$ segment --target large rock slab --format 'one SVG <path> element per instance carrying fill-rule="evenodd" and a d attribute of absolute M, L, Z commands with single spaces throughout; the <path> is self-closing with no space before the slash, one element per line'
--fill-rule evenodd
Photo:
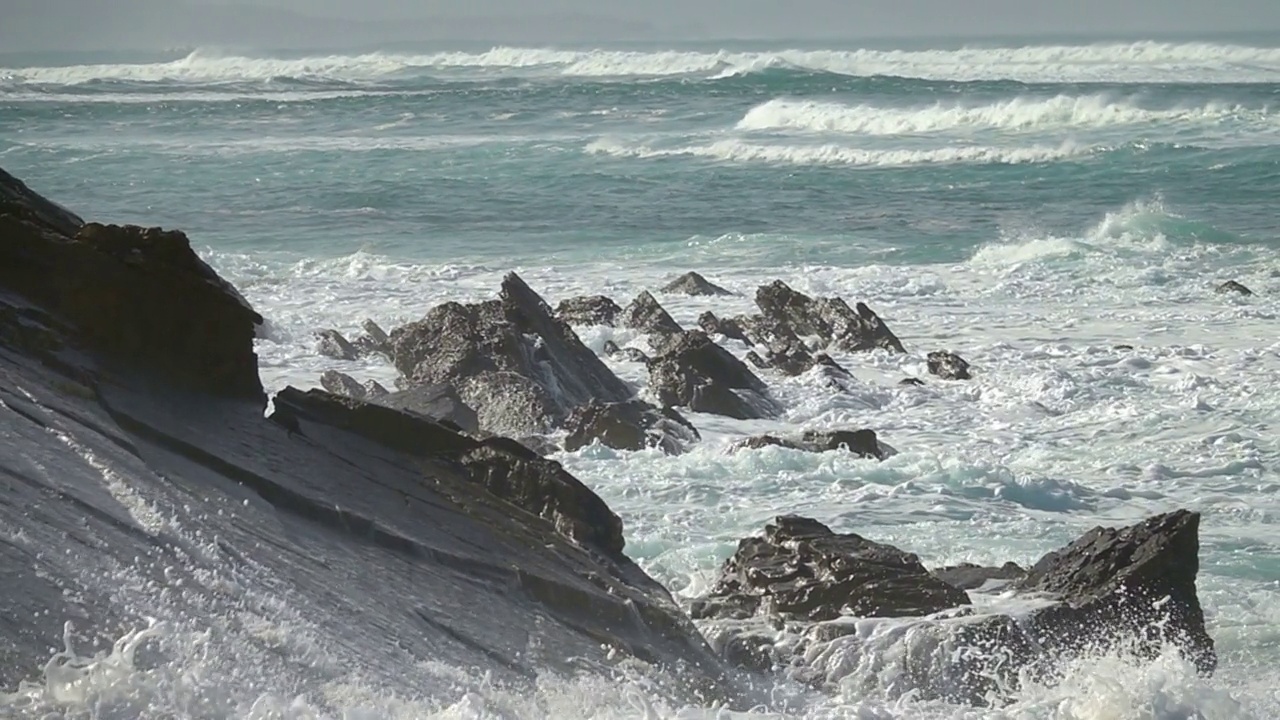
<path fill-rule="evenodd" d="M 708 596 L 695 602 L 692 608 L 694 618 L 744 618 L 761 612 L 792 620 L 827 621 L 845 615 L 864 617 L 923 616 L 970 603 L 967 593 L 931 575 L 915 555 L 851 534 L 838 534 L 816 520 L 791 515 L 779 517 L 765 528 L 764 538 L 745 538 L 723 568 L 721 577 Z"/>
<path fill-rule="evenodd" d="M 609 403 L 629 400 L 634 393 L 583 343 L 568 324 L 554 315 L 544 300 L 512 272 L 504 279 L 499 300 L 470 305 L 447 303 L 431 310 L 423 320 L 398 328 L 390 334 L 394 363 L 410 385 L 452 384 L 466 403 L 478 412 L 482 428 L 492 432 L 515 436 L 542 433 L 561 422 L 573 408 L 596 399 Z"/>
<path fill-rule="evenodd" d="M 596 441 L 613 449 L 636 451 L 656 447 L 669 455 L 681 454 L 700 439 L 700 435 L 692 424 L 672 408 L 660 409 L 642 401 L 633 400 L 622 403 L 605 403 L 593 402 L 575 409 L 565 424 L 568 431 L 564 450 L 573 452 Z"/>
<path fill-rule="evenodd" d="M 744 363 L 716 344 L 701 330 L 691 330 L 670 337 L 667 342 L 660 344 L 659 351 L 649 362 L 650 386 L 664 406 L 687 407 L 694 411 L 722 415 L 739 419 L 776 417 L 780 409 L 769 393 L 766 385 Z"/>
<path fill-rule="evenodd" d="M 859 302 L 853 309 L 841 298 L 813 298 L 796 291 L 780 280 L 757 288 L 756 303 L 762 315 L 738 319 L 738 324 L 750 328 L 747 335 L 754 335 L 753 341 L 771 346 L 778 342 L 783 346 L 792 345 L 800 337 L 817 337 L 817 345 L 811 349 L 829 349 L 847 352 L 855 352 L 882 349 L 898 352 L 905 352 L 901 343 L 883 321 L 866 304 Z"/>

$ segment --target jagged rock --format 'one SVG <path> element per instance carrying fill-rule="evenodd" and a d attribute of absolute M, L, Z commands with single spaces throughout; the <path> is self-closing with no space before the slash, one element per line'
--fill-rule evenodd
<path fill-rule="evenodd" d="M 756 333 L 770 345 L 780 341 L 785 345 L 793 344 L 796 336 L 820 338 L 820 346 L 851 352 L 863 351 L 881 348 L 897 352 L 905 352 L 900 341 L 868 306 L 860 302 L 852 309 L 840 298 L 811 298 L 794 290 L 780 280 L 758 288 L 756 302 L 762 313 L 762 317 L 749 320 L 755 327 Z"/>
<path fill-rule="evenodd" d="M 662 288 L 662 292 L 684 294 L 694 296 L 729 296 L 735 294 L 730 291 L 710 282 L 697 272 L 691 271 L 670 282 Z"/>
<path fill-rule="evenodd" d="M 790 515 L 776 518 L 765 530 L 765 537 L 742 539 L 735 554 L 725 562 L 721 577 L 708 596 L 694 602 L 691 612 L 695 618 L 743 618 L 762 612 L 794 620 L 828 621 L 845 614 L 861 617 L 923 616 L 970 603 L 967 593 L 930 575 L 915 555 L 851 534 L 836 534 L 816 520 Z"/>
<path fill-rule="evenodd" d="M 1229 280 L 1220 285 L 1216 288 L 1216 292 L 1221 293 L 1225 293 L 1234 292 L 1246 296 L 1250 296 L 1254 294 L 1249 288 L 1234 280 Z"/>
<path fill-rule="evenodd" d="M 899 381 L 898 385 L 903 386 L 923 386 L 925 383 L 921 380 L 917 378 L 913 377 L 907 377 Z"/>
<path fill-rule="evenodd" d="M 642 363 L 647 363 L 650 359 L 641 349 L 629 347 L 624 348 L 620 347 L 612 340 L 606 340 L 604 344 L 604 351 L 607 356 L 615 358 L 620 357 L 628 361 Z"/>
<path fill-rule="evenodd" d="M 618 315 L 623 311 L 612 299 L 602 295 L 594 296 L 581 296 L 567 299 L 561 302 L 556 309 L 556 315 L 563 321 L 572 325 L 587 326 L 614 326 Z"/>
<path fill-rule="evenodd" d="M 413 412 L 451 425 L 463 431 L 475 433 L 480 431 L 480 423 L 477 413 L 463 401 L 454 387 L 446 382 L 433 385 L 419 386 L 378 396 L 370 395 L 369 400 L 374 403 L 386 407 Z"/>
<path fill-rule="evenodd" d="M 565 442 L 565 451 L 573 452 L 597 440 L 602 444 L 615 449 L 636 451 L 656 446 L 669 455 L 681 454 L 687 450 L 687 446 L 701 439 L 695 427 L 672 408 L 659 409 L 642 401 L 635 400 L 622 403 L 606 403 L 592 402 L 573 410 L 565 424 L 569 432 Z"/>
<path fill-rule="evenodd" d="M 766 386 L 746 365 L 712 341 L 699 329 L 671 336 L 649 363 L 650 388 L 657 393 L 663 406 L 688 407 L 694 411 L 723 415 L 739 419 L 773 417 L 780 410 L 769 394 Z"/>
<path fill-rule="evenodd" d="M 927 355 L 927 364 L 928 372 L 944 379 L 953 380 L 963 380 L 970 379 L 969 363 L 959 356 L 951 352 L 941 351 L 933 351 Z"/>
<path fill-rule="evenodd" d="M 333 370 L 327 370 L 321 375 L 320 382 L 322 387 L 327 391 L 334 394 L 363 400 L 368 394 L 368 389 L 349 375 Z"/>
<path fill-rule="evenodd" d="M 0 285 L 19 294 L 73 327 L 77 344 L 154 381 L 224 396 L 250 398 L 266 404 L 252 342 L 263 320 L 241 296 L 193 252 L 186 236 L 179 231 L 81 222 L 77 217 L 36 194 L 15 178 L 0 170 Z"/>
<path fill-rule="evenodd" d="M 763 435 L 751 437 L 736 444 L 733 449 L 757 449 L 770 446 L 775 446 L 815 453 L 842 449 L 867 458 L 883 459 L 889 455 L 879 441 L 875 432 L 869 429 L 859 430 L 837 430 L 829 431 L 807 430 L 798 437 L 780 437 L 772 435 Z"/>
<path fill-rule="evenodd" d="M 1047 593 L 1062 600 L 1061 604 L 1034 614 L 1030 628 L 1033 639 L 1050 649 L 1077 649 L 1110 644 L 1126 637 L 1139 640 L 1151 654 L 1159 654 L 1162 639 L 1181 647 L 1202 672 L 1211 673 L 1217 664 L 1214 642 L 1207 632 L 1196 589 L 1196 578 L 1199 567 L 1199 513 L 1179 509 L 1121 529 L 1096 527 L 1065 548 L 1049 553 L 1032 567 L 1018 586 L 1022 590 Z"/>
<path fill-rule="evenodd" d="M 986 567 L 968 563 L 942 568 L 932 571 L 934 576 L 963 590 L 977 590 L 991 580 L 1008 581 L 1020 580 L 1026 576 L 1027 571 L 1014 562 L 1009 562 L 1000 567 Z"/>
<path fill-rule="evenodd" d="M 636 298 L 620 315 L 620 322 L 623 327 L 637 330 L 651 334 L 673 334 L 682 332 L 681 326 L 677 323 L 648 291 L 643 291 Z"/>
<path fill-rule="evenodd" d="M 632 391 L 585 345 L 565 322 L 555 317 L 546 303 L 513 272 L 504 279 L 499 300 L 470 305 L 447 303 L 431 310 L 424 319 L 392 331 L 391 338 L 395 367 L 414 384 L 429 385 L 448 382 L 456 387 L 462 399 L 478 412 L 481 425 L 488 431 L 516 437 L 544 432 L 562 420 L 573 408 L 595 399 L 611 403 L 631 399 Z"/>
<path fill-rule="evenodd" d="M 794 377 L 808 372 L 816 367 L 822 367 L 830 377 L 845 379 L 852 378 L 851 374 L 826 353 L 810 353 L 800 342 L 777 350 L 769 350 L 763 359 L 754 351 L 749 351 L 746 358 L 758 367 L 774 369 L 787 376 Z"/>
<path fill-rule="evenodd" d="M 733 319 L 721 319 L 709 310 L 701 314 L 698 319 L 699 326 L 709 335 L 719 334 L 730 340 L 738 340 L 749 345 L 754 343 L 749 340 L 742 327 Z"/>
<path fill-rule="evenodd" d="M 360 355 L 359 351 L 338 331 L 330 329 L 318 331 L 316 350 L 322 355 L 335 359 L 349 361 L 358 359 Z"/>
<path fill-rule="evenodd" d="M 372 379 L 365 382 L 363 386 L 366 392 L 366 398 L 373 399 L 388 395 L 391 392 L 375 380 Z"/>
<path fill-rule="evenodd" d="M 360 355 L 365 356 L 375 354 L 381 354 L 391 358 L 390 339 L 385 330 L 371 319 L 366 319 L 362 325 L 365 334 L 356 339 L 352 344 Z"/>

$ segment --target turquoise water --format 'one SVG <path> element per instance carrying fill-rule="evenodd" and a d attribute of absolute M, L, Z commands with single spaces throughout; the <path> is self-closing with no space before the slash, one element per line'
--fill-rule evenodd
<path fill-rule="evenodd" d="M 891 625 L 875 630 L 865 646 L 832 645 L 817 670 L 842 689 L 779 716 L 887 718 L 968 717 L 1209 720 L 1278 717 L 1280 516 L 1277 290 L 1280 286 L 1280 36 L 1226 39 L 687 45 L 587 49 L 473 48 L 284 53 L 189 49 L 166 54 L 0 57 L 0 166 L 91 219 L 177 226 L 265 315 L 272 329 L 257 345 L 265 384 L 311 386 L 326 368 L 391 383 L 395 371 L 377 360 L 334 361 L 316 353 L 313 330 L 329 326 L 354 334 L 365 316 L 392 328 L 442 301 L 492 298 L 502 274 L 513 268 L 550 300 L 603 291 L 621 302 L 693 268 L 743 295 L 714 301 L 658 295 L 678 321 L 749 311 L 754 287 L 780 277 L 801 291 L 867 301 L 906 343 L 909 352 L 837 358 L 858 378 L 850 392 L 834 393 L 819 378 L 764 376 L 787 410 L 778 422 L 743 423 L 691 414 L 707 441 L 680 459 L 589 448 L 560 458 L 624 517 L 629 552 L 684 601 L 704 589 L 733 545 L 777 513 L 796 511 L 919 553 L 926 563 L 1028 561 L 1098 524 L 1121 524 L 1180 506 L 1203 512 L 1200 590 L 1222 660 L 1214 680 L 1200 680 L 1176 659 L 1091 658 L 1054 688 L 1028 688 L 999 716 L 899 697 L 890 671 L 903 641 Z M 901 454 L 885 462 L 764 450 L 726 455 L 725 446 L 749 433 L 854 425 L 873 428 Z M 902 375 L 925 376 L 924 354 L 946 347 L 974 363 L 974 381 L 901 389 Z M 587 345 L 647 345 L 627 329 L 578 328 Z M 1257 292 L 1252 298 L 1215 294 L 1215 285 L 1233 277 Z M 609 360 L 616 373 L 644 390 L 644 367 Z M 610 708 L 584 717 L 635 717 L 624 692 Z M 439 717 L 490 717 L 462 701 Z M 576 698 L 600 693 L 574 687 L 549 692 Z M 657 716 L 712 717 L 690 709 Z"/>

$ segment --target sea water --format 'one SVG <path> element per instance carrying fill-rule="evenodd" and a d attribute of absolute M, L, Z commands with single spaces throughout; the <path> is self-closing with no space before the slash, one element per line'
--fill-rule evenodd
<path fill-rule="evenodd" d="M 918 553 L 926 564 L 1029 562 L 1087 530 L 1185 506 L 1202 513 L 1200 592 L 1221 660 L 1216 677 L 1202 680 L 1173 653 L 1150 663 L 1119 652 L 1078 663 L 1057 686 L 1025 685 L 1006 708 L 978 710 L 917 699 L 897 686 L 889 658 L 909 641 L 910 623 L 872 623 L 856 642 L 825 646 L 808 660 L 830 681 L 824 693 L 798 688 L 784 679 L 753 716 L 824 718 L 1280 718 L 1280 512 L 1277 293 L 1280 288 L 1280 37 L 1185 40 L 796 43 L 284 53 L 202 48 L 147 54 L 0 56 L 0 166 L 90 219 L 183 228 L 206 259 L 245 294 L 270 324 L 257 348 L 267 389 L 314 386 L 327 368 L 390 384 L 395 371 L 380 360 L 336 361 L 317 354 L 313 331 L 330 326 L 353 335 L 366 317 L 391 329 L 443 301 L 493 298 L 503 273 L 514 270 L 550 301 L 603 292 L 621 303 L 692 269 L 741 295 L 713 300 L 657 295 L 686 327 L 705 309 L 722 316 L 751 311 L 754 288 L 779 277 L 800 291 L 869 303 L 909 349 L 837 357 L 857 378 L 844 393 L 815 378 L 762 373 L 787 410 L 781 420 L 741 422 L 691 413 L 706 441 L 684 457 L 592 447 L 558 457 L 624 518 L 628 553 L 684 601 L 705 590 L 736 543 L 779 513 L 796 512 Z M 423 667 L 440 691 L 427 699 L 352 678 L 297 694 L 239 682 L 224 649 L 160 619 L 123 637 L 115 652 L 90 659 L 71 647 L 53 657 L 40 682 L 0 699 L 0 717 L 192 717 L 174 687 L 219 698 L 203 718 L 739 717 L 717 708 L 674 706 L 648 692 L 643 674 L 626 683 L 548 680 L 536 694 L 512 694 L 449 668 Z M 900 453 L 884 462 L 771 448 L 727 454 L 729 442 L 753 432 L 869 426 Z M 951 349 L 973 363 L 974 380 L 948 383 L 927 375 L 924 356 Z M 146 670 L 134 666 L 133 649 L 151 637 L 188 649 L 177 662 Z M 577 328 L 597 352 L 608 340 L 645 349 L 645 338 L 627 329 Z M 267 623 L 284 636 L 302 633 L 306 618 L 280 610 Z M 644 388 L 642 365 L 607 360 L 620 376 Z M 318 641 L 297 651 L 321 664 L 338 652 Z M 1214 292 L 1228 278 L 1254 289 L 1251 297 Z M 897 386 L 906 376 L 925 378 L 924 387 Z"/>

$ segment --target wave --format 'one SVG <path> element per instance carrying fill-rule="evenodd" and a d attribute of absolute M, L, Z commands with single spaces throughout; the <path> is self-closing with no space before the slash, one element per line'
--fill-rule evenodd
<path fill-rule="evenodd" d="M 1272 82 L 1280 80 L 1280 48 L 1208 43 L 1128 43 L 919 50 L 870 50 L 684 51 L 563 50 L 542 48 L 497 47 L 484 52 L 450 52 L 415 54 L 381 52 L 289 58 L 252 57 L 197 51 L 170 62 L 0 68 L 0 81 L 11 84 L 75 85 L 103 79 L 195 83 L 285 78 L 361 82 L 425 70 L 519 70 L 568 77 L 655 77 L 693 75 L 713 80 L 782 69 L 863 77 L 890 76 L 952 81 L 1013 80 L 1028 82 Z"/>
<path fill-rule="evenodd" d="M 1077 145 L 1072 143 L 1009 148 L 982 146 L 962 146 L 922 149 L 864 149 L 831 144 L 805 146 L 755 144 L 736 139 L 717 140 L 711 143 L 670 148 L 656 148 L 645 145 L 627 145 L 613 140 L 601 139 L 591 143 L 585 148 L 589 153 L 646 159 L 683 156 L 733 162 L 762 162 L 807 165 L 842 165 L 884 167 L 942 164 L 1012 164 L 1043 163 L 1096 154 L 1110 148 Z"/>
<path fill-rule="evenodd" d="M 1230 103 L 1212 103 L 1196 106 L 1162 109 L 1143 108 L 1130 99 L 1117 99 L 1105 93 L 1084 96 L 1062 95 L 1047 98 L 1021 97 L 979 105 L 940 102 L 924 107 L 898 108 L 786 99 L 774 99 L 753 108 L 736 124 L 739 130 L 792 130 L 881 136 L 940 132 L 954 130 L 993 129 L 1012 131 L 1029 131 L 1050 128 L 1092 128 L 1159 123 L 1188 124 L 1216 124 L 1233 121 L 1277 126 L 1277 117 L 1265 108 L 1250 108 Z"/>

